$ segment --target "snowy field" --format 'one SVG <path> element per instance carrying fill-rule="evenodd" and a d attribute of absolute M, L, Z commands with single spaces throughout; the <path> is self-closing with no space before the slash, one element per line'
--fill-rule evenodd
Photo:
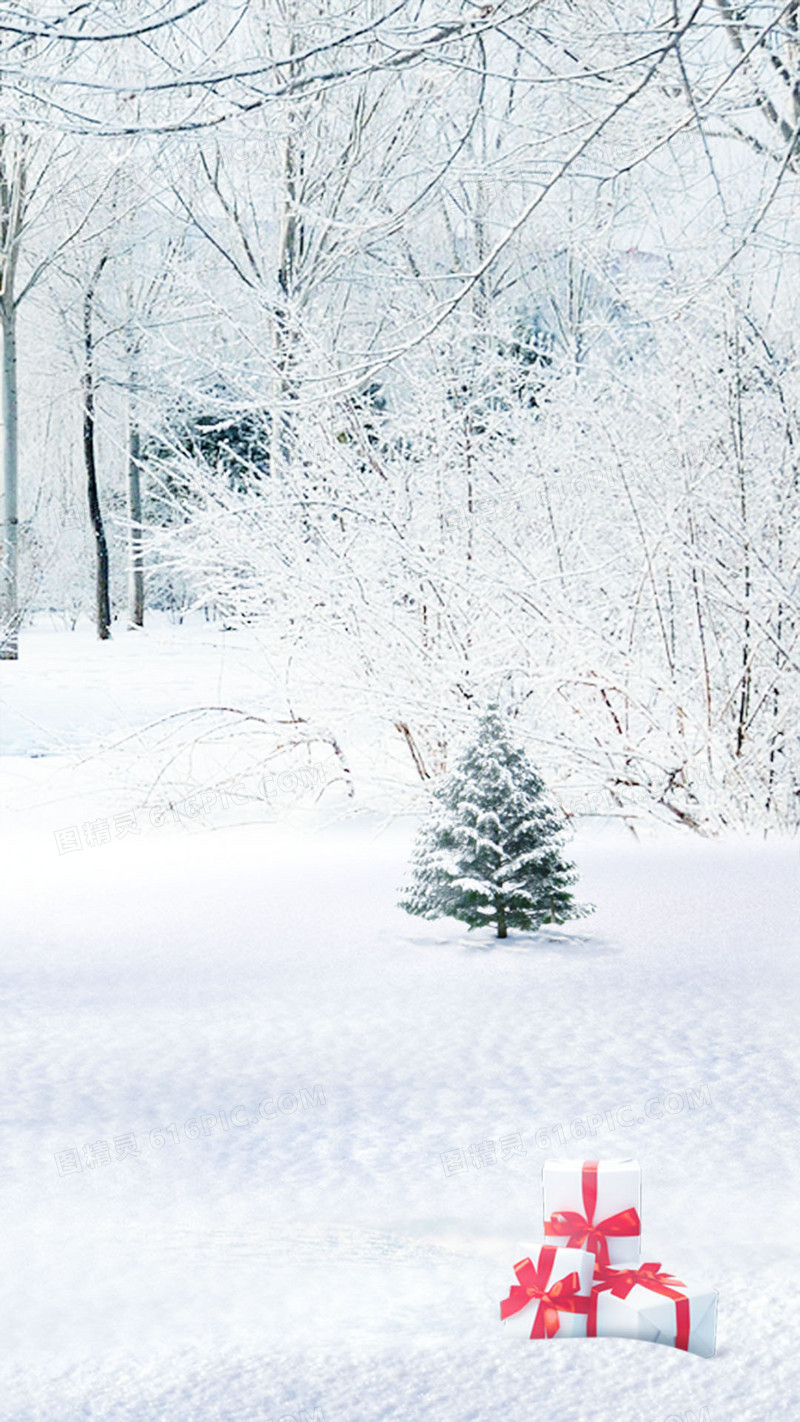
<path fill-rule="evenodd" d="M 345 817 L 346 799 L 334 785 L 329 803 L 222 809 L 156 826 L 139 814 L 139 832 L 60 853 L 54 832 L 127 813 L 142 802 L 135 761 L 78 759 L 153 718 L 209 701 L 264 706 L 264 673 L 253 655 L 225 650 L 221 638 L 168 629 L 100 648 L 90 639 L 45 627 L 23 639 L 20 664 L 3 666 L 3 1114 L 0 1195 L 4 1238 L 1 1315 L 0 1416 L 19 1422 L 112 1419 L 236 1420 L 546 1419 L 550 1422 L 756 1422 L 800 1416 L 800 1364 L 791 1315 L 782 1302 L 800 1264 L 797 1109 L 798 848 L 779 841 L 706 842 L 684 835 L 638 840 L 596 823 L 571 845 L 594 916 L 575 925 L 497 943 L 447 920 L 426 925 L 395 908 L 415 828 L 411 818 Z M 644 1253 L 684 1280 L 720 1289 L 718 1352 L 713 1361 L 620 1340 L 522 1345 L 503 1339 L 497 1309 L 515 1261 L 541 1239 L 540 1166 L 549 1155 L 636 1155 L 643 1164 Z"/>

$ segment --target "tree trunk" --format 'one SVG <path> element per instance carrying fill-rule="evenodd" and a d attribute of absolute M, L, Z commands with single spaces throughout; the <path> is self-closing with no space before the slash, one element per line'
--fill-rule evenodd
<path fill-rule="evenodd" d="M 293 409 L 298 397 L 296 373 L 297 339 L 295 301 L 298 277 L 303 261 L 306 237 L 304 219 L 300 209 L 305 162 L 302 139 L 298 139 L 296 112 L 291 100 L 285 115 L 286 129 L 283 141 L 283 165 L 277 279 L 278 294 L 274 309 L 274 343 L 276 367 L 276 398 L 271 417 L 270 473 L 274 474 L 291 463 L 292 433 L 294 426 Z M 296 33 L 292 27 L 289 37 L 286 77 L 290 83 L 299 77 L 301 66 L 296 66 L 293 59 L 296 43 Z"/>
<path fill-rule="evenodd" d="M 142 514 L 140 460 L 140 434 L 135 418 L 135 412 L 131 412 L 129 427 L 128 470 L 128 497 L 130 540 L 129 624 L 133 628 L 142 628 L 144 616 L 144 584 L 142 538 Z"/>
<path fill-rule="evenodd" d="M 18 426 L 17 401 L 16 310 L 12 300 L 7 299 L 0 301 L 0 324 L 2 328 L 2 407 L 3 429 L 3 533 L 2 600 L 0 638 L 0 660 L 16 660 L 18 656 L 19 605 L 18 600 Z"/>
<path fill-rule="evenodd" d="M 83 441 L 90 518 L 95 539 L 96 555 L 96 623 L 98 637 L 103 641 L 110 637 L 109 562 L 108 551 L 98 493 L 95 454 L 95 426 L 92 316 L 95 284 L 105 262 L 101 262 L 84 297 L 84 364 L 83 387 L 84 400 Z"/>
<path fill-rule="evenodd" d="M 507 929 L 505 907 L 502 903 L 497 902 L 495 905 L 497 920 L 497 938 L 502 939 L 507 938 Z"/>
<path fill-rule="evenodd" d="M 742 666 L 736 734 L 735 755 L 741 757 L 748 726 L 752 679 L 750 599 L 751 595 L 750 542 L 749 538 L 743 407 L 743 382 L 741 368 L 741 350 L 738 329 L 735 336 L 735 369 L 734 410 L 732 414 L 734 452 L 736 461 L 739 490 L 739 509 L 742 532 L 743 560 L 743 621 L 741 658 Z"/>
<path fill-rule="evenodd" d="M 24 134 L 14 143 L 4 125 L 0 125 L 0 325 L 2 329 L 2 368 L 3 472 L 2 605 L 0 609 L 0 659 L 15 661 L 18 657 L 18 637 L 20 618 L 18 583 L 18 406 L 15 277 L 23 219 L 26 183 L 25 149 L 27 141 Z"/>

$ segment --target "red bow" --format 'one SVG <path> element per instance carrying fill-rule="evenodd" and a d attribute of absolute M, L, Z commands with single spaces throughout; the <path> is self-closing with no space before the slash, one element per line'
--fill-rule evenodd
<path fill-rule="evenodd" d="M 558 1212 L 545 1222 L 545 1236 L 569 1237 L 567 1247 L 584 1248 L 596 1255 L 598 1270 L 605 1270 L 609 1264 L 607 1237 L 636 1237 L 640 1232 L 640 1220 L 636 1209 L 631 1207 L 595 1224 L 594 1219 L 597 1196 L 597 1161 L 586 1161 L 582 1169 L 582 1189 L 584 1208 L 584 1216 L 572 1210 Z"/>
<path fill-rule="evenodd" d="M 540 1249 L 536 1267 L 528 1257 L 512 1266 L 519 1282 L 511 1287 L 509 1295 L 500 1305 L 501 1321 L 521 1311 L 533 1298 L 539 1301 L 530 1336 L 531 1339 L 552 1338 L 559 1329 L 559 1311 L 582 1313 L 588 1311 L 589 1299 L 576 1297 L 580 1286 L 580 1279 L 577 1272 L 572 1272 L 548 1289 L 548 1283 L 557 1250 L 551 1246 L 545 1246 Z"/>
<path fill-rule="evenodd" d="M 615 1297 L 626 1298 L 634 1286 L 639 1284 L 653 1291 L 675 1299 L 683 1297 L 681 1293 L 675 1291 L 675 1285 L 685 1287 L 681 1281 L 664 1272 L 659 1272 L 661 1267 L 659 1262 L 645 1262 L 635 1269 L 631 1268 L 620 1269 L 608 1268 L 604 1271 L 601 1282 L 596 1283 L 594 1287 L 599 1290 L 610 1290 Z"/>
<path fill-rule="evenodd" d="M 660 1262 L 646 1262 L 636 1269 L 620 1269 L 606 1268 L 600 1281 L 593 1286 L 587 1317 L 587 1337 L 596 1337 L 598 1295 L 607 1290 L 617 1297 L 625 1300 L 635 1285 L 639 1284 L 643 1287 L 675 1301 L 676 1317 L 676 1332 L 675 1347 L 687 1351 L 690 1333 L 690 1312 L 689 1299 L 674 1286 L 686 1287 L 681 1281 L 666 1273 L 660 1272 Z"/>

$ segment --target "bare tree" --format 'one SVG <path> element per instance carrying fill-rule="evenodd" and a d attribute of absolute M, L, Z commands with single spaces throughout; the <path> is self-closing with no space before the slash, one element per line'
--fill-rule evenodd
<path fill-rule="evenodd" d="M 83 448 L 90 519 L 95 545 L 95 612 L 97 635 L 102 641 L 110 638 L 111 612 L 109 590 L 109 566 L 108 547 L 99 496 L 96 461 L 95 408 L 95 345 L 93 329 L 94 308 L 98 284 L 108 260 L 107 251 L 101 257 L 94 269 L 84 293 L 82 306 L 83 362 L 82 378 L 83 408 Z"/>
<path fill-rule="evenodd" d="M 18 634 L 20 614 L 18 590 L 18 533 L 19 529 L 18 462 L 17 313 L 20 299 L 16 287 L 19 246 L 24 226 L 28 139 L 25 133 L 13 134 L 4 125 L 0 130 L 0 323 L 2 331 L 3 497 L 3 528 L 2 607 L 0 611 L 0 659 L 16 659 L 18 652 Z"/>

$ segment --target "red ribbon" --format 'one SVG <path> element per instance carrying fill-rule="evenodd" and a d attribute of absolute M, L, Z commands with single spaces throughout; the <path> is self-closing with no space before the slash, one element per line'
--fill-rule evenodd
<path fill-rule="evenodd" d="M 587 1337 L 596 1337 L 598 1298 L 601 1291 L 610 1291 L 613 1296 L 626 1299 L 635 1285 L 639 1284 L 645 1288 L 669 1298 L 675 1302 L 676 1321 L 676 1335 L 674 1347 L 688 1352 L 690 1329 L 690 1309 L 688 1297 L 674 1286 L 686 1287 L 681 1281 L 664 1272 L 660 1272 L 660 1262 L 646 1262 L 636 1269 L 621 1269 L 605 1268 L 601 1281 L 593 1285 L 587 1316 Z"/>
<path fill-rule="evenodd" d="M 520 1311 L 534 1299 L 539 1300 L 530 1335 L 531 1339 L 552 1338 L 559 1330 L 559 1311 L 582 1313 L 587 1311 L 590 1301 L 586 1298 L 576 1298 L 581 1283 L 578 1273 L 574 1271 L 548 1288 L 548 1284 L 556 1252 L 556 1247 L 544 1246 L 540 1249 L 536 1266 L 528 1257 L 513 1266 L 519 1284 L 511 1287 L 509 1295 L 500 1305 L 501 1321 Z"/>
<path fill-rule="evenodd" d="M 608 1237 L 634 1237 L 639 1235 L 641 1227 L 639 1217 L 635 1208 L 631 1207 L 595 1224 L 594 1219 L 597 1197 L 597 1179 L 598 1161 L 585 1161 L 582 1168 L 582 1188 L 584 1216 L 572 1210 L 558 1212 L 545 1222 L 545 1236 L 568 1237 L 568 1247 L 584 1248 L 596 1255 L 598 1270 L 604 1270 L 609 1266 Z"/>

